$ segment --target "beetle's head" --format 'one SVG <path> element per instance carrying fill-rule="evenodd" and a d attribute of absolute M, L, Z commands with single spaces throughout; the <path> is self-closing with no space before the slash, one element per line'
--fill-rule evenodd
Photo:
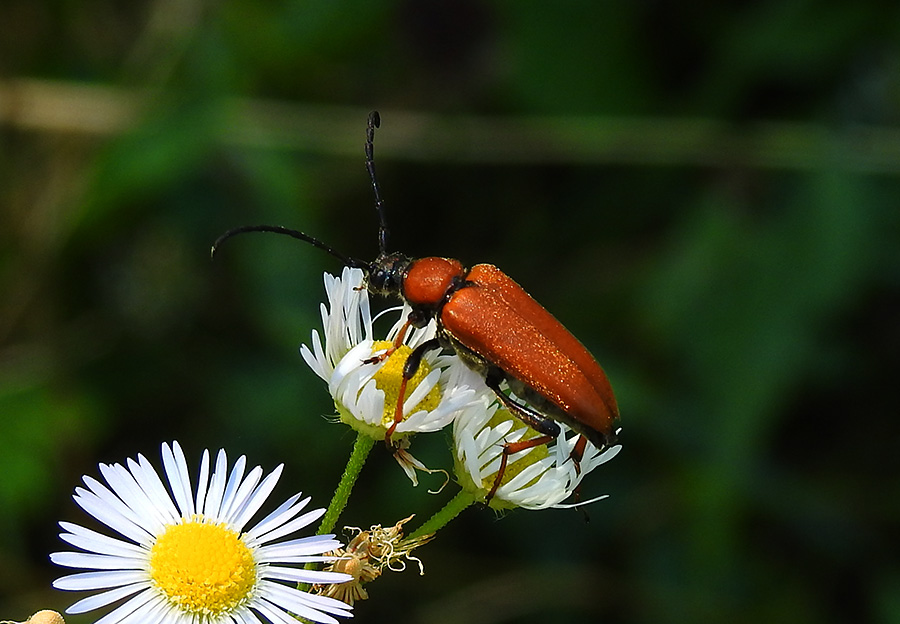
<path fill-rule="evenodd" d="M 380 255 L 374 262 L 369 265 L 366 280 L 366 287 L 372 293 L 385 296 L 402 294 L 402 288 L 405 277 L 411 262 L 410 258 L 398 253 Z"/>

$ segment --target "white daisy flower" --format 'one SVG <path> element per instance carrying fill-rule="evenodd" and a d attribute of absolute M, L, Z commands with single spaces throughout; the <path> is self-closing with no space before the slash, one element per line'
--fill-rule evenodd
<path fill-rule="evenodd" d="M 394 423 L 404 362 L 415 347 L 434 337 L 436 329 L 434 321 L 422 329 L 410 328 L 402 345 L 394 350 L 394 343 L 410 311 L 409 307 L 387 309 L 401 313 L 385 340 L 373 340 L 372 320 L 363 270 L 345 267 L 340 278 L 325 274 L 325 286 L 328 303 L 321 306 L 324 335 L 324 347 L 317 330 L 312 333 L 312 349 L 302 344 L 301 353 L 309 367 L 326 382 L 342 422 L 376 439 L 383 439 Z M 402 419 L 391 432 L 392 439 L 415 433 L 438 431 L 449 424 L 460 411 L 477 400 L 477 395 L 484 390 L 483 380 L 456 357 L 431 351 L 425 354 L 416 374 L 407 384 L 402 409 Z"/>
<path fill-rule="evenodd" d="M 510 455 L 500 484 L 489 505 L 497 510 L 518 507 L 530 509 L 542 509 L 550 507 L 571 507 L 561 502 L 572 494 L 585 476 L 595 468 L 613 458 L 622 447 L 618 445 L 601 451 L 585 439 L 582 459 L 576 463 L 571 456 L 580 436 L 559 422 L 562 431 L 557 439 L 547 444 L 526 449 Z M 455 469 L 460 485 L 479 500 L 485 500 L 494 483 L 501 464 L 504 444 L 540 436 L 493 400 L 490 405 L 464 410 L 454 423 Z M 586 504 L 607 497 L 601 496 L 578 504 Z"/>
<path fill-rule="evenodd" d="M 262 624 L 259 616 L 275 624 L 297 624 L 294 615 L 320 623 L 337 623 L 335 616 L 352 617 L 351 607 L 341 601 L 300 591 L 295 585 L 343 582 L 353 579 L 350 575 L 309 570 L 291 565 L 334 560 L 322 554 L 341 546 L 332 534 L 273 542 L 311 524 L 325 512 L 321 508 L 298 515 L 311 500 L 296 494 L 251 528 L 244 530 L 273 489 L 282 471 L 281 465 L 263 479 L 263 469 L 257 466 L 245 475 L 246 457 L 240 457 L 229 472 L 225 450 L 220 450 L 210 474 L 210 453 L 204 450 L 195 497 L 184 455 L 177 442 L 161 446 L 169 492 L 153 466 L 141 455 L 127 461 L 127 467 L 118 464 L 98 466 L 108 486 L 87 475 L 83 479 L 87 489 L 77 487 L 74 499 L 86 512 L 125 538 L 111 537 L 76 524 L 61 522 L 63 540 L 82 551 L 52 553 L 51 560 L 58 565 L 93 570 L 61 577 L 52 584 L 60 590 L 100 591 L 73 604 L 66 613 L 84 613 L 129 598 L 99 620 L 96 624 Z"/>

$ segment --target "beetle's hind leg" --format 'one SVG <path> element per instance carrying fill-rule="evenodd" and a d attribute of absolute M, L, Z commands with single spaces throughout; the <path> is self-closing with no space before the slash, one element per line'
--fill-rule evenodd
<path fill-rule="evenodd" d="M 504 407 L 530 427 L 543 435 L 537 437 L 504 444 L 501 459 L 501 463 L 491 488 L 485 500 L 485 504 L 489 504 L 496 493 L 503 479 L 510 456 L 515 453 L 549 443 L 560 435 L 561 430 L 558 424 L 548 417 L 527 406 L 520 403 L 502 391 L 500 387 L 502 376 L 489 371 L 485 379 L 486 386 L 493 390 Z"/>
<path fill-rule="evenodd" d="M 561 432 L 559 425 L 552 419 L 528 406 L 518 402 L 501 390 L 502 376 L 490 371 L 485 378 L 485 383 L 497 396 L 499 401 L 515 416 L 536 431 L 552 438 L 556 438 Z"/>

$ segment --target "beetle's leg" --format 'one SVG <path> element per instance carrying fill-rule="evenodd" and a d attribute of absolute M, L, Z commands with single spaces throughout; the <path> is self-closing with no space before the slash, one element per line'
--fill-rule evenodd
<path fill-rule="evenodd" d="M 370 357 L 363 361 L 364 364 L 371 364 L 383 362 L 387 358 L 402 345 L 405 339 L 405 335 L 412 323 L 408 318 L 401 327 L 396 337 L 392 346 L 388 348 L 381 354 Z"/>
<path fill-rule="evenodd" d="M 406 333 L 409 329 L 411 325 L 411 320 L 407 319 L 401 327 L 394 341 L 393 349 L 395 350 L 401 346 L 404 342 Z"/>
<path fill-rule="evenodd" d="M 544 434 L 538 437 L 511 443 L 504 443 L 501 458 L 501 462 L 492 486 L 485 500 L 485 504 L 488 504 L 496 493 L 502 481 L 510 456 L 514 453 L 546 444 L 558 437 L 561 432 L 559 425 L 551 419 L 527 406 L 517 402 L 501 390 L 500 385 L 501 380 L 500 376 L 489 373 L 485 380 L 486 385 L 493 390 L 504 407 L 534 430 Z"/>
<path fill-rule="evenodd" d="M 576 474 L 580 474 L 580 463 L 583 458 L 587 442 L 587 438 L 583 435 L 579 435 L 570 453 L 570 458 L 575 466 Z"/>
<path fill-rule="evenodd" d="M 571 451 L 569 456 L 573 463 L 575 469 L 576 475 L 580 475 L 580 464 L 583 457 L 587 442 L 587 438 L 583 435 L 579 435 Z M 575 488 L 573 492 L 573 499 L 576 505 L 581 501 L 581 484 L 579 483 Z M 590 521 L 589 515 L 584 507 L 580 507 L 585 523 Z"/>
<path fill-rule="evenodd" d="M 508 463 L 509 456 L 518 452 L 546 444 L 555 439 L 554 436 L 546 435 L 511 443 L 504 443 L 501 458 L 501 463 L 493 484 L 485 500 L 485 504 L 488 504 L 496 493 L 500 485 Z"/>
<path fill-rule="evenodd" d="M 424 354 L 429 351 L 441 348 L 440 342 L 437 338 L 433 338 L 420 344 L 411 352 L 404 365 L 393 422 L 386 432 L 385 441 L 390 447 L 390 439 L 396 428 L 403 418 L 403 405 L 405 397 L 407 383 L 417 372 Z M 408 324 L 404 326 L 404 331 Z"/>
<path fill-rule="evenodd" d="M 405 342 L 406 334 L 410 327 L 421 328 L 425 327 L 431 319 L 431 317 L 419 310 L 411 310 L 408 315 L 406 320 L 403 324 L 395 337 L 393 345 L 380 354 L 367 359 L 362 363 L 369 364 L 382 362 L 397 350 Z"/>
<path fill-rule="evenodd" d="M 536 431 L 552 438 L 559 436 L 561 430 L 558 424 L 545 415 L 524 404 L 519 403 L 501 390 L 500 385 L 502 380 L 499 375 L 489 373 L 484 381 L 486 385 L 495 392 L 499 401 L 515 416 Z"/>

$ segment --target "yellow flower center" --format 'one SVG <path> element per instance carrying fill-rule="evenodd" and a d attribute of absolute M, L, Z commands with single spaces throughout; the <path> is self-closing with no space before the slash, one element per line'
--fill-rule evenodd
<path fill-rule="evenodd" d="M 401 345 L 386 359 L 374 376 L 376 387 L 384 392 L 385 398 L 382 424 L 386 429 L 393 423 L 398 400 L 404 365 L 412 351 L 408 345 Z M 436 384 L 417 405 L 404 411 L 403 418 L 421 410 L 430 411 L 435 409 L 439 405 L 441 397 L 439 388 Z M 423 357 L 414 376 L 407 381 L 404 397 L 407 398 L 433 369 Z M 389 341 L 377 341 L 373 346 L 373 351 L 392 347 L 393 343 Z"/>
<path fill-rule="evenodd" d="M 257 583 L 257 570 L 252 551 L 235 531 L 223 525 L 203 522 L 201 518 L 170 526 L 159 536 L 150 553 L 150 574 L 154 583 L 168 601 L 187 613 L 217 616 L 232 611 L 249 598 Z"/>

